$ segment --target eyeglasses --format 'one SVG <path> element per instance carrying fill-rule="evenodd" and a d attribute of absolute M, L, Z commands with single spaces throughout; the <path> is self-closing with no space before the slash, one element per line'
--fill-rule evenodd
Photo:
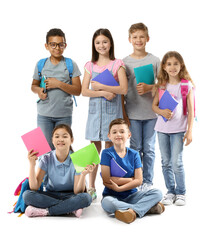
<path fill-rule="evenodd" d="M 60 49 L 64 49 L 66 47 L 66 43 L 64 42 L 57 43 L 55 42 L 51 42 L 47 43 L 51 46 L 51 48 L 55 49 L 58 45 Z"/>

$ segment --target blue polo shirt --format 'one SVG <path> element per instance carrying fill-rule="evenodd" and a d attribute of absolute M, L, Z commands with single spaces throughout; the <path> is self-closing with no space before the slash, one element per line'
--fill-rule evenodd
<path fill-rule="evenodd" d="M 124 178 L 129 178 L 134 177 L 134 175 L 135 169 L 143 167 L 142 166 L 140 156 L 138 152 L 132 149 L 127 147 L 126 150 L 126 154 L 124 158 L 122 158 L 118 155 L 113 146 L 111 148 L 105 149 L 103 150 L 100 163 L 101 165 L 105 165 L 110 167 L 110 162 L 113 157 L 117 163 L 125 170 L 127 171 L 126 176 L 125 174 Z M 124 198 L 128 197 L 131 194 L 135 193 L 137 190 L 136 188 L 128 190 L 128 191 L 121 192 L 117 192 L 105 187 L 103 192 L 103 196 L 115 196 L 119 198 Z"/>
<path fill-rule="evenodd" d="M 73 193 L 74 185 L 74 176 L 76 175 L 80 175 L 80 173 L 76 173 L 74 166 L 70 157 L 71 151 L 66 159 L 63 163 L 59 162 L 56 156 L 55 150 L 52 151 L 42 156 L 41 156 L 39 160 L 39 167 L 46 172 L 47 176 L 46 189 L 48 191 L 72 191 Z"/>

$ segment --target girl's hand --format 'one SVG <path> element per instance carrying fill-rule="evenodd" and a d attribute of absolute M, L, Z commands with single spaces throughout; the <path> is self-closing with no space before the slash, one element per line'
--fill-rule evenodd
<path fill-rule="evenodd" d="M 185 146 L 189 145 L 192 141 L 192 132 L 188 131 L 187 131 L 184 136 L 183 141 L 184 143 L 186 140 Z"/>
<path fill-rule="evenodd" d="M 44 93 L 44 88 L 40 88 L 39 93 L 38 91 L 38 95 L 41 100 L 45 100 L 47 97 L 47 93 Z"/>
<path fill-rule="evenodd" d="M 38 152 L 34 152 L 34 151 L 32 148 L 28 153 L 28 159 L 30 163 L 31 164 L 35 166 L 36 164 L 36 160 L 39 158 L 37 156 Z"/>
<path fill-rule="evenodd" d="M 104 98 L 105 98 L 110 101 L 117 96 L 116 95 L 116 94 L 104 91 L 104 95 L 103 93 Z"/>
<path fill-rule="evenodd" d="M 102 90 L 102 84 L 98 83 L 100 82 L 95 81 L 91 81 L 91 87 L 94 91 L 98 91 Z"/>
<path fill-rule="evenodd" d="M 88 165 L 84 168 L 86 169 L 81 172 L 83 173 L 81 174 L 86 175 L 93 172 L 96 166 L 94 163 L 92 165 Z"/>
<path fill-rule="evenodd" d="M 168 120 L 170 120 L 172 118 L 173 112 L 171 110 L 167 109 L 163 109 L 162 111 L 161 109 L 161 115 L 167 119 Z"/>
<path fill-rule="evenodd" d="M 56 78 L 48 78 L 44 81 L 46 84 L 46 89 L 50 89 L 59 88 L 60 81 Z"/>

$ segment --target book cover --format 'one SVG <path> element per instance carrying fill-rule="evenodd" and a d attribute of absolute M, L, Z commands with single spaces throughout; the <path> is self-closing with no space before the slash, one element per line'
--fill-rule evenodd
<path fill-rule="evenodd" d="M 37 128 L 27 133 L 22 136 L 21 137 L 28 151 L 29 151 L 32 149 L 35 151 L 33 152 L 38 152 L 37 156 L 40 156 L 50 151 L 51 151 L 51 149 L 40 127 Z"/>
<path fill-rule="evenodd" d="M 119 86 L 119 84 L 107 68 L 106 70 L 101 73 L 94 78 L 93 77 L 92 81 L 96 81 L 102 84 L 109 86 Z"/>
<path fill-rule="evenodd" d="M 87 165 L 91 165 L 93 163 L 97 164 L 96 165 L 100 163 L 100 160 L 97 149 L 96 148 L 94 143 L 92 143 L 87 146 L 71 154 L 70 155 L 71 158 L 77 173 L 79 173 L 83 171 Z"/>
<path fill-rule="evenodd" d="M 124 177 L 127 173 L 127 171 L 126 171 L 118 164 L 114 158 L 112 158 L 111 161 L 110 166 L 110 170 L 111 176 L 116 177 Z"/>
<path fill-rule="evenodd" d="M 140 67 L 134 68 L 134 72 L 136 79 L 137 84 L 142 83 L 142 82 L 146 84 L 150 84 L 148 85 L 154 84 L 154 76 L 153 65 L 151 64 L 147 65 L 141 66 Z"/>
<path fill-rule="evenodd" d="M 172 111 L 172 113 L 178 104 L 178 101 L 172 96 L 171 95 L 166 89 L 162 96 L 159 102 L 159 108 L 162 109 L 168 109 Z M 164 121 L 167 122 L 165 121 L 169 121 L 166 118 L 162 116 Z"/>

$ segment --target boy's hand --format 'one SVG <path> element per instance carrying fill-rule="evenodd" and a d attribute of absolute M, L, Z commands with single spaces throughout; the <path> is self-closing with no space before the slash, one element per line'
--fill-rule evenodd
<path fill-rule="evenodd" d="M 56 78 L 48 78 L 44 81 L 46 84 L 46 89 L 50 89 L 59 88 L 60 81 Z"/>
<path fill-rule="evenodd" d="M 34 151 L 32 148 L 28 153 L 28 159 L 30 163 L 30 164 L 35 166 L 36 164 L 36 160 L 39 158 L 37 156 L 38 152 L 34 152 Z"/>
<path fill-rule="evenodd" d="M 191 131 L 187 131 L 184 136 L 183 141 L 184 143 L 186 140 L 185 146 L 189 145 L 192 141 L 192 132 Z"/>
<path fill-rule="evenodd" d="M 38 91 L 38 95 L 41 100 L 45 100 L 47 97 L 47 93 L 44 93 L 44 88 L 40 88 L 39 93 Z"/>
<path fill-rule="evenodd" d="M 150 91 L 151 89 L 150 85 L 143 83 L 139 83 L 138 85 L 137 83 L 136 89 L 139 95 L 142 95 Z"/>

